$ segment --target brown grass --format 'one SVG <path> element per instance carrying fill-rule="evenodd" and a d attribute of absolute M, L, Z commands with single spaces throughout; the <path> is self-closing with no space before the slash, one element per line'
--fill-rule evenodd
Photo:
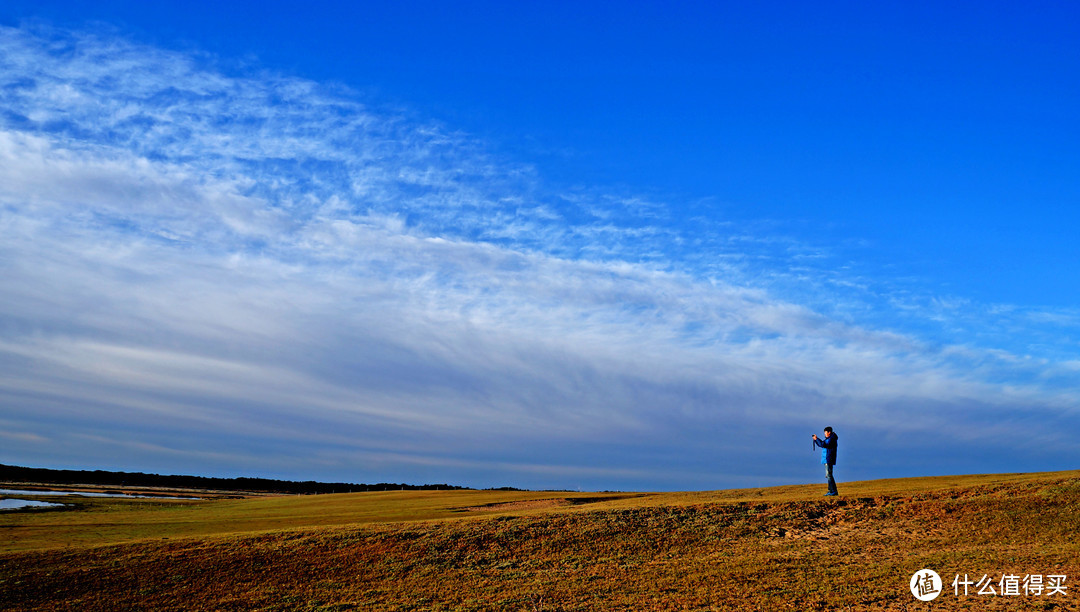
<path fill-rule="evenodd" d="M 0 557 L 0 610 L 700 610 L 1080 610 L 1071 581 L 1080 576 L 1077 536 L 1080 531 L 1080 472 L 877 481 L 842 485 L 843 498 L 820 498 L 821 486 L 690 493 L 616 495 L 506 492 L 402 492 L 201 502 L 89 503 L 78 511 L 25 513 L 0 517 L 0 533 L 15 534 Z M 1006 574 L 1067 574 L 1067 593 L 1051 596 L 954 596 L 950 584 L 955 574 L 1000 576 Z M 925 566 L 936 570 L 946 580 L 946 593 L 931 603 L 917 602 L 908 591 L 908 577 Z M 64 547 L 55 534 L 80 535 Z M 168 539 L 147 529 L 147 524 L 168 530 Z"/>

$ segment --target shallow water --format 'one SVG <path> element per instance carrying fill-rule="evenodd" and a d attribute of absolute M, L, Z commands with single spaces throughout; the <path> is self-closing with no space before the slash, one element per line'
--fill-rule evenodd
<path fill-rule="evenodd" d="M 15 499 L 0 499 L 0 510 L 10 510 L 31 507 L 39 508 L 52 507 L 61 507 L 65 504 L 29 500 Z"/>
<path fill-rule="evenodd" d="M 72 495 L 88 497 L 106 497 L 129 498 L 164 499 L 177 500 L 197 500 L 201 498 L 193 497 L 183 497 L 113 493 L 84 492 L 80 491 L 38 490 L 26 490 L 0 489 L 0 495 L 40 495 L 44 496 L 65 495 Z"/>

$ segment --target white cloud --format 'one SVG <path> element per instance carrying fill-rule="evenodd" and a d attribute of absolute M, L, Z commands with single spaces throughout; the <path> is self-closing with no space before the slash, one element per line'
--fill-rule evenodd
<path fill-rule="evenodd" d="M 960 345 L 935 349 L 912 334 L 860 325 L 776 294 L 769 279 L 814 276 L 816 269 L 775 266 L 775 261 L 828 260 L 818 248 L 798 248 L 787 239 L 742 233 L 724 222 L 706 230 L 676 223 L 663 205 L 645 198 L 548 192 L 529 166 L 494 160 L 466 137 L 369 108 L 350 95 L 298 79 L 270 75 L 228 76 L 190 57 L 100 36 L 1 29 L 0 100 L 9 113 L 0 131 L 0 401 L 15 432 L 53 439 L 86 430 L 70 461 L 95 462 L 120 432 L 138 432 L 144 460 L 191 460 L 196 467 L 284 452 L 302 471 L 334 456 L 357 458 L 356 479 L 390 479 L 372 470 L 424 466 L 460 482 L 474 469 L 513 485 L 518 476 L 589 474 L 666 487 L 693 470 L 666 456 L 697 464 L 721 460 L 734 445 L 752 473 L 765 480 L 784 473 L 788 440 L 773 434 L 831 418 L 872 435 L 891 431 L 941 440 L 943 426 L 963 420 L 971 437 L 998 430 L 1022 411 L 1054 416 L 1076 409 L 1075 389 L 998 377 L 1011 357 Z M 1070 432 L 1037 425 L 1040 440 L 1065 440 Z M 829 283 L 866 288 L 832 269 Z M 903 443 L 881 449 L 903 457 Z"/>

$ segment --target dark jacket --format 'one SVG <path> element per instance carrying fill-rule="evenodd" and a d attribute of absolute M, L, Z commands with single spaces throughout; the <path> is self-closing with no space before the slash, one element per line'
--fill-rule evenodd
<path fill-rule="evenodd" d="M 822 455 L 821 464 L 836 465 L 837 443 L 838 435 L 833 431 L 830 436 L 826 438 L 813 440 L 815 446 L 822 447 Z"/>

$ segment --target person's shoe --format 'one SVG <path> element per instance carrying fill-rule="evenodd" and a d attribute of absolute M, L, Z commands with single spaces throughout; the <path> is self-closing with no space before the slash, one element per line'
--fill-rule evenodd
<path fill-rule="evenodd" d="M 828 492 L 823 496 L 838 496 L 838 493 L 836 492 Z"/>

